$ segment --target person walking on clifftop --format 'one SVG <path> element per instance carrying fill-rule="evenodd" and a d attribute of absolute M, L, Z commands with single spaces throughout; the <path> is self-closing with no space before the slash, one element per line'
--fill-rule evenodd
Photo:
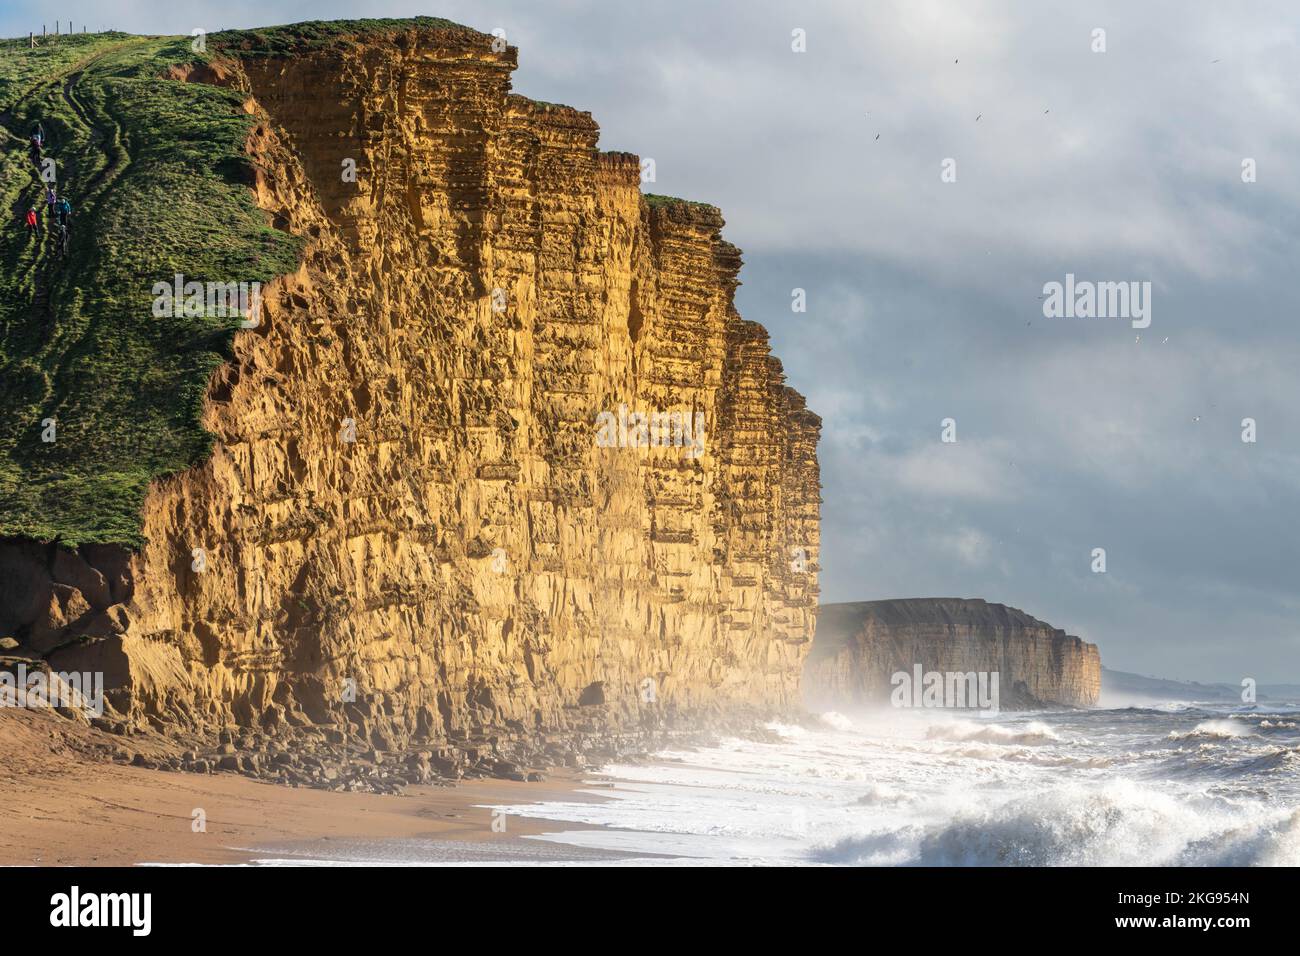
<path fill-rule="evenodd" d="M 29 236 L 35 236 L 37 233 L 37 213 L 35 207 L 31 207 L 25 215 L 25 225 Z"/>

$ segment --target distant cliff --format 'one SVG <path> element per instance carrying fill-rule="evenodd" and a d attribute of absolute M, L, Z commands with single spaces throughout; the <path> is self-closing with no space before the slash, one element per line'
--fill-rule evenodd
<path fill-rule="evenodd" d="M 1100 693 L 1101 665 L 1097 647 L 1014 608 L 977 599 L 933 598 L 832 604 L 821 606 L 814 645 L 804 665 L 804 697 L 809 706 L 820 708 L 889 704 L 892 674 L 921 666 L 925 671 L 998 673 L 1002 709 L 1046 705 L 1087 706 L 1095 704 Z"/>

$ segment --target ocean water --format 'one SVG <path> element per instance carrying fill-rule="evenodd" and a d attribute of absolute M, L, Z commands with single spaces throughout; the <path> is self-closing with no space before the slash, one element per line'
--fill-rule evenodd
<path fill-rule="evenodd" d="M 1242 708 L 1181 704 L 1072 712 L 1006 713 L 991 719 L 940 710 L 894 710 L 872 713 L 823 715 L 818 727 L 771 725 L 780 742 L 728 740 L 711 749 L 663 752 L 652 763 L 607 765 L 601 779 L 615 785 L 591 790 L 605 800 L 503 806 L 504 811 L 555 822 L 555 832 L 531 839 L 583 851 L 632 853 L 607 863 L 705 864 L 1075 866 L 1112 865 L 1209 866 L 1300 866 L 1300 706 L 1273 704 Z M 565 829 L 575 823 L 600 825 L 603 829 Z"/>

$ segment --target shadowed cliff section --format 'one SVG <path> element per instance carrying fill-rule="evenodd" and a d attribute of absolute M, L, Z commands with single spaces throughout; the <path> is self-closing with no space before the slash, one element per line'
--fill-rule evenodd
<path fill-rule="evenodd" d="M 588 113 L 519 96 L 509 89 L 517 52 L 488 35 L 432 21 L 381 21 L 358 26 L 317 24 L 210 36 L 207 56 L 167 68 L 172 86 L 210 90 L 249 117 L 243 160 L 253 199 L 276 229 L 303 242 L 300 263 L 263 289 L 262 324 L 233 338 L 233 359 L 213 374 L 201 412 L 212 457 L 153 483 L 141 511 L 143 546 L 135 553 L 13 544 L 0 557 L 25 585 L 0 612 L 24 656 L 112 672 L 106 727 L 151 727 L 194 743 L 187 767 L 239 769 L 287 782 L 342 786 L 378 778 L 421 779 L 575 761 L 678 731 L 793 709 L 815 621 L 819 533 L 818 418 L 788 386 L 762 326 L 741 319 L 732 302 L 741 261 L 716 207 L 641 194 L 637 156 L 597 150 L 598 127 Z M 648 419 L 668 412 L 701 426 L 698 444 L 642 440 Z M 601 415 L 620 421 L 614 445 L 596 441 Z M 284 740 L 291 755 L 269 759 Z"/>
<path fill-rule="evenodd" d="M 1097 648 L 1018 609 L 977 599 L 923 598 L 822 605 L 820 609 L 816 638 L 804 666 L 804 699 L 815 708 L 889 706 L 892 675 L 921 665 L 924 671 L 999 673 L 1002 709 L 1044 706 L 1091 706 L 1098 701 L 1102 668 Z"/>

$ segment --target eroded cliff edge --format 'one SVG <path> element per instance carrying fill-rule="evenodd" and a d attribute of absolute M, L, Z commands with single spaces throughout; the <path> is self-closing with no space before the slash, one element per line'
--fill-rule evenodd
<path fill-rule="evenodd" d="M 535 755 L 567 735 L 611 733 L 797 707 L 801 666 L 814 631 L 819 514 L 818 419 L 788 386 L 761 326 L 741 319 L 732 304 L 741 254 L 721 237 L 722 218 L 712 206 L 642 197 L 637 157 L 597 151 L 597 126 L 588 114 L 511 94 L 515 52 L 472 30 L 408 28 L 290 52 L 243 40 L 180 78 L 224 84 L 247 93 L 246 109 L 261 120 L 249 144 L 258 202 L 280 228 L 308 239 L 301 268 L 265 289 L 260 325 L 235 339 L 235 357 L 210 386 L 204 424 L 219 439 L 209 462 L 154 484 L 143 509 L 143 550 L 16 543 L 3 546 L 3 628 L 57 670 L 104 670 L 115 725 L 243 738 L 292 734 L 384 752 L 432 746 L 451 770 L 491 756 Z M 596 441 L 598 415 L 681 412 L 704 424 L 702 447 L 603 447 Z"/>
<path fill-rule="evenodd" d="M 821 606 L 816 638 L 804 666 L 804 696 L 810 707 L 825 708 L 890 705 L 892 675 L 903 671 L 910 675 L 918 664 L 927 672 L 998 673 L 1002 709 L 1050 706 L 1092 706 L 1100 694 L 1101 666 L 1097 647 L 1014 608 L 977 599 L 929 598 L 829 604 Z"/>

